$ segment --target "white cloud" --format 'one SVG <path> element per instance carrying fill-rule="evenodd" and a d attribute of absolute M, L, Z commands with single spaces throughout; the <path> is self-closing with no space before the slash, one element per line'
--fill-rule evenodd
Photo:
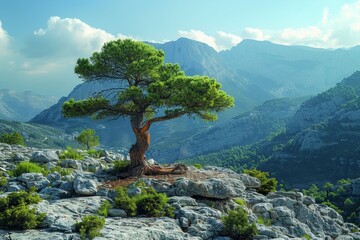
<path fill-rule="evenodd" d="M 204 33 L 203 31 L 191 29 L 190 31 L 179 30 L 178 32 L 179 36 L 184 37 L 205 43 L 216 50 L 216 51 L 220 51 L 224 50 L 229 49 L 237 44 L 242 41 L 242 37 L 229 33 L 227 33 L 223 31 L 218 31 L 216 36 L 211 36 Z"/>
<path fill-rule="evenodd" d="M 224 50 L 229 49 L 234 46 L 241 42 L 243 40 L 240 36 L 222 31 L 218 31 L 217 33 L 217 37 L 216 41 L 220 50 Z"/>
<path fill-rule="evenodd" d="M 246 28 L 241 36 L 244 38 L 250 38 L 260 40 L 269 40 L 276 43 L 291 45 L 302 45 L 323 48 L 332 48 L 351 47 L 355 45 L 360 45 L 360 0 L 351 4 L 344 4 L 339 12 L 330 14 L 327 8 L 324 9 L 318 23 L 315 23 L 311 26 L 306 26 L 299 28 L 288 28 L 277 31 L 273 31 L 253 28 Z"/>
<path fill-rule="evenodd" d="M 328 22 L 329 13 L 328 8 L 325 8 L 323 11 L 322 20 L 322 24 L 326 25 Z"/>
<path fill-rule="evenodd" d="M 75 56 L 79 57 L 83 56 L 85 57 L 95 51 L 100 50 L 101 46 L 106 42 L 115 39 L 115 36 L 103 30 L 92 27 L 78 19 L 68 18 L 61 19 L 61 17 L 50 17 L 47 23 L 47 27 L 45 29 L 41 28 L 35 31 L 34 33 L 28 41 L 24 50 L 25 54 L 30 57 L 51 57 L 49 56 L 58 57 Z M 125 35 L 118 35 L 122 37 Z"/>
<path fill-rule="evenodd" d="M 0 56 L 3 56 L 8 54 L 10 50 L 9 48 L 10 46 L 10 38 L 7 32 L 3 29 L 1 20 L 0 22 Z"/>
<path fill-rule="evenodd" d="M 242 33 L 242 36 L 243 38 L 259 40 L 259 41 L 263 41 L 271 39 L 271 37 L 268 33 L 267 35 L 263 30 L 257 28 L 247 27 L 247 29 L 246 27 Z"/>
<path fill-rule="evenodd" d="M 201 42 L 205 43 L 213 48 L 218 51 L 219 50 L 217 44 L 216 45 L 216 40 L 214 37 L 207 35 L 203 32 L 199 30 L 196 30 L 192 29 L 189 31 L 179 30 L 178 33 L 181 37 L 185 37 L 191 39 Z"/>

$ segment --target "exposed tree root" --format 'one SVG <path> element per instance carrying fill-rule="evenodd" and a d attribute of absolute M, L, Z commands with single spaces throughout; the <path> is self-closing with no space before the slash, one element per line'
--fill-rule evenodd
<path fill-rule="evenodd" d="M 172 167 L 148 166 L 150 165 L 132 167 L 125 172 L 121 173 L 120 172 L 117 176 L 121 178 L 132 177 L 140 177 L 144 175 L 160 175 L 177 174 L 181 174 L 185 173 L 188 169 L 185 165 L 181 164 L 179 164 Z"/>

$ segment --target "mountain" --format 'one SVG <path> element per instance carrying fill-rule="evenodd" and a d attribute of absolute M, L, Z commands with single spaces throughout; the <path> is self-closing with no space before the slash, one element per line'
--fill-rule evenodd
<path fill-rule="evenodd" d="M 27 121 L 29 120 L 45 109 L 56 103 L 56 97 L 49 97 L 36 94 L 30 91 L 23 92 L 19 93 L 11 90 L 5 89 L 0 89 L 0 119 L 22 121 Z"/>
<path fill-rule="evenodd" d="M 20 132 L 24 138 L 26 145 L 30 147 L 45 148 L 64 148 L 68 146 L 76 146 L 78 145 L 74 140 L 73 136 L 65 133 L 63 130 L 44 125 L 12 121 L 0 120 L 0 135 L 3 133 L 16 132 Z"/>
<path fill-rule="evenodd" d="M 311 98 L 303 103 L 293 117 L 290 118 L 284 130 L 254 144 L 246 146 L 237 146 L 209 154 L 188 159 L 181 161 L 187 163 L 198 163 L 203 165 L 212 164 L 223 166 L 230 166 L 235 170 L 240 171 L 244 168 L 256 167 L 260 169 L 272 173 L 276 178 L 290 186 L 303 188 L 313 183 L 322 185 L 327 181 L 335 182 L 344 178 L 360 178 L 360 172 L 360 72 L 356 72 L 350 76 L 344 79 L 334 87 Z"/>
<path fill-rule="evenodd" d="M 197 74 L 201 75 L 205 74 L 216 78 L 222 85 L 224 90 L 235 98 L 235 107 L 220 114 L 218 123 L 224 123 L 236 116 L 249 110 L 265 101 L 279 97 L 298 97 L 307 96 L 311 93 L 317 94 L 328 86 L 332 86 L 347 74 L 356 71 L 360 66 L 359 52 L 360 48 L 356 47 L 349 49 L 327 50 L 296 46 L 284 46 L 271 43 L 249 40 L 245 40 L 231 50 L 218 53 L 206 44 L 184 38 L 180 38 L 176 41 L 160 44 L 151 43 L 156 47 L 165 51 L 166 61 L 180 64 L 185 73 L 189 75 Z M 63 102 L 72 97 L 79 100 L 91 96 L 93 92 L 98 92 L 103 89 L 112 87 L 109 83 L 100 86 L 84 83 L 77 86 L 68 96 L 61 99 L 58 103 L 32 119 L 33 122 L 63 127 L 68 132 L 81 128 L 90 127 L 97 130 L 105 145 L 112 147 L 130 147 L 134 140 L 128 121 L 123 119 L 102 121 L 97 122 L 86 119 L 64 119 L 61 115 L 61 106 Z M 198 120 L 183 118 L 155 124 L 151 127 L 152 143 L 166 139 L 177 139 L 181 141 L 202 131 L 207 128 L 212 127 L 216 123 L 204 123 Z M 226 138 L 220 138 L 223 146 L 226 146 Z"/>
<path fill-rule="evenodd" d="M 188 137 L 184 134 L 179 137 L 177 133 L 172 134 L 153 144 L 148 154 L 152 158 L 156 159 L 160 162 L 173 162 L 173 161 L 220 150 L 233 146 L 246 145 L 254 143 L 266 137 L 271 133 L 279 131 L 284 128 L 289 120 L 296 112 L 305 98 L 291 99 L 287 98 L 269 100 L 250 111 L 235 117 L 229 121 L 205 128 L 197 134 L 190 130 Z"/>
<path fill-rule="evenodd" d="M 231 67 L 238 74 L 248 79 L 249 83 L 253 88 L 262 90 L 276 97 L 295 97 L 309 95 L 313 95 L 326 90 L 333 86 L 341 79 L 360 69 L 360 46 L 347 49 L 322 49 L 299 46 L 287 46 L 276 44 L 266 41 L 244 40 L 232 49 L 227 51 L 220 52 L 220 54 Z"/>

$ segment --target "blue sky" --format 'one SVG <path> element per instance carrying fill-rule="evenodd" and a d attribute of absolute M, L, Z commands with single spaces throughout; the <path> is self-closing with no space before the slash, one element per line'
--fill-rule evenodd
<path fill-rule="evenodd" d="M 98 51 L 104 42 L 118 38 L 131 38 L 139 40 L 162 42 L 174 40 L 180 37 L 186 37 L 206 43 L 218 51 L 229 49 L 247 38 L 259 40 L 268 40 L 276 43 L 290 45 L 303 45 L 324 48 L 349 47 L 360 44 L 360 0 L 347 1 L 331 0 L 304 0 L 300 1 L 270 0 L 211 0 L 152 0 L 134 0 L 130 1 L 110 0 L 64 0 L 60 1 L 50 0 L 0 0 L 0 88 L 13 89 L 17 91 L 31 90 L 41 94 L 60 96 L 68 94 L 80 81 L 72 71 L 77 58 L 90 56 L 93 51 Z"/>

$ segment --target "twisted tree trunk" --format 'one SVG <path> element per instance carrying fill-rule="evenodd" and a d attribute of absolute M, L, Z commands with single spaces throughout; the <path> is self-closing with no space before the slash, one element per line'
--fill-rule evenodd
<path fill-rule="evenodd" d="M 146 159 L 145 154 L 150 145 L 150 132 L 149 134 L 150 123 L 148 120 L 145 125 L 141 128 L 132 127 L 134 133 L 136 138 L 136 143 L 132 145 L 129 152 L 131 163 L 131 169 L 129 173 L 131 176 L 152 175 L 175 174 L 180 174 L 186 172 L 187 167 L 183 165 L 178 165 L 174 167 L 170 168 L 163 168 L 159 166 L 151 166 L 147 163 Z"/>

